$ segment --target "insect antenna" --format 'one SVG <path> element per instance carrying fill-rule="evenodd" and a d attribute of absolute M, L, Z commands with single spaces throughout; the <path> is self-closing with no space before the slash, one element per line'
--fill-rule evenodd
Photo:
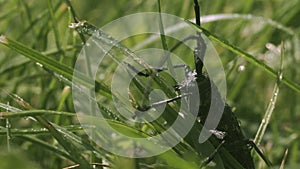
<path fill-rule="evenodd" d="M 194 51 L 195 66 L 197 74 L 200 75 L 202 75 L 203 63 L 203 61 L 206 49 L 206 45 L 204 41 L 201 36 L 201 32 L 197 31 L 196 33 L 197 37 L 197 45 Z M 199 5 L 198 0 L 194 0 L 194 6 L 195 16 L 196 24 L 199 26 L 201 26 L 200 15 L 200 9 Z"/>

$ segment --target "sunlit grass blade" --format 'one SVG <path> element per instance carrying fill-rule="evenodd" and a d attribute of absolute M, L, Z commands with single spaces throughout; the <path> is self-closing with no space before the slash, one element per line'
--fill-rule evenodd
<path fill-rule="evenodd" d="M 11 125 L 9 119 L 6 119 L 6 127 L 7 135 L 6 133 L 7 146 L 7 150 L 10 151 L 11 151 L 11 147 L 10 149 L 11 145 L 10 147 L 11 132 Z M 7 105 L 9 105 L 8 103 Z M 8 112 L 8 109 L 7 110 Z"/>
<path fill-rule="evenodd" d="M 279 87 L 282 79 L 283 73 L 283 62 L 285 51 L 284 43 L 282 41 L 281 48 L 281 55 L 280 68 L 278 72 L 278 76 L 273 91 L 272 96 L 268 105 L 264 117 L 261 122 L 260 126 L 256 134 L 254 141 L 255 144 L 259 145 L 265 133 L 267 127 L 270 122 L 271 117 L 273 113 L 277 99 L 279 91 Z"/>
<path fill-rule="evenodd" d="M 201 16 L 201 23 L 209 23 L 218 21 L 231 20 L 236 20 L 238 19 L 243 20 L 247 20 L 261 22 L 266 25 L 269 25 L 282 31 L 292 36 L 297 36 L 297 33 L 292 29 L 276 21 L 271 19 L 253 15 L 251 14 L 213 14 L 211 15 Z M 137 44 L 133 49 L 137 50 L 142 48 L 153 42 L 159 38 L 159 36 L 157 35 L 153 35 L 148 38 L 140 43 Z M 178 24 L 170 27 L 165 27 L 165 32 L 169 34 L 176 31 L 180 31 L 186 27 L 186 25 L 182 24 Z M 195 19 L 191 19 L 188 21 L 195 22 Z"/>
<path fill-rule="evenodd" d="M 76 116 L 76 114 L 75 113 L 67 112 L 58 111 L 46 110 L 27 110 L 25 111 L 16 111 L 4 112 L 0 112 L 0 118 L 7 118 L 26 117 L 30 116 L 35 117 L 33 116 L 50 115 L 57 115 L 72 116 Z"/>
<path fill-rule="evenodd" d="M 211 33 L 207 30 L 203 28 L 198 26 L 192 22 L 191 22 L 188 20 L 186 20 L 187 23 L 194 26 L 197 29 L 201 32 L 205 34 L 208 38 L 214 41 L 223 47 L 244 58 L 252 64 L 261 69 L 270 75 L 275 78 L 277 78 L 277 72 L 270 67 L 264 63 L 255 58 L 254 56 L 247 53 L 236 46 L 233 45 Z M 286 85 L 286 86 L 299 93 L 300 93 L 300 85 L 284 77 L 282 77 L 281 82 Z"/>
<path fill-rule="evenodd" d="M 31 129 L 33 128 L 27 129 L 10 128 L 12 129 L 10 131 L 11 135 L 16 136 L 33 135 L 37 135 L 42 134 L 47 135 L 45 134 L 50 134 L 48 130 L 45 128 Z M 69 126 L 63 126 L 64 129 L 70 131 L 70 132 L 74 132 L 83 131 L 83 127 L 81 126 L 76 125 L 73 125 Z M 1 127 L 0 128 L 0 135 L 5 135 L 7 134 L 7 130 L 5 128 Z"/>
<path fill-rule="evenodd" d="M 283 158 L 281 162 L 280 168 L 278 169 L 284 169 L 285 167 L 286 160 L 288 155 L 288 150 L 287 148 L 284 154 Z"/>
<path fill-rule="evenodd" d="M 238 19 L 243 20 L 249 20 L 254 21 L 261 22 L 267 25 L 269 25 L 273 27 L 283 31 L 290 35 L 294 36 L 297 33 L 290 28 L 274 20 L 268 18 L 260 17 L 262 16 L 257 16 L 250 14 L 239 14 L 235 13 L 233 14 L 215 14 L 204 16 L 202 18 L 202 22 L 205 23 L 217 21 L 228 20 L 234 20 Z"/>

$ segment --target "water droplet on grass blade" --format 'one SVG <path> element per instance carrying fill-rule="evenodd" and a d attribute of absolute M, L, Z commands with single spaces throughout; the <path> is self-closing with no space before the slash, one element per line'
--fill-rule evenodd
<path fill-rule="evenodd" d="M 244 65 L 240 65 L 238 68 L 238 72 L 241 72 L 245 70 L 246 68 L 246 66 Z"/>
<path fill-rule="evenodd" d="M 36 65 L 37 65 L 42 68 L 43 66 L 41 63 L 37 62 L 36 61 Z"/>
<path fill-rule="evenodd" d="M 1 35 L 0 38 L 0 42 L 6 44 L 8 43 L 8 41 L 6 37 L 7 36 Z"/>

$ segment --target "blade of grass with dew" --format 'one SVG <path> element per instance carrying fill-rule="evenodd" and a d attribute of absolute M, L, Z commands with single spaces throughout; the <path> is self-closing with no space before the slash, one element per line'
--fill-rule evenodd
<path fill-rule="evenodd" d="M 270 67 L 257 59 L 252 55 L 249 54 L 245 52 L 239 48 L 231 44 L 211 33 L 207 30 L 194 24 L 195 23 L 188 21 L 190 20 L 186 20 L 187 23 L 193 26 L 199 31 L 203 33 L 210 39 L 214 41 L 223 47 L 244 58 L 249 62 L 255 66 L 261 69 L 273 77 L 276 78 L 278 77 L 276 71 L 274 70 Z M 300 93 L 300 85 L 282 76 L 281 83 L 284 84 L 291 89 L 297 92 L 298 93 Z"/>
<path fill-rule="evenodd" d="M 0 130 L 0 135 L 8 134 L 8 133 L 14 136 L 18 136 L 21 138 L 37 144 L 40 145 L 45 148 L 68 159 L 72 159 L 72 158 L 67 152 L 63 151 L 58 148 L 48 144 L 40 140 L 30 137 L 24 135 L 49 134 L 49 131 L 45 128 L 41 128 L 43 129 L 12 129 L 8 132 L 7 130 Z M 32 116 L 43 115 L 44 113 L 48 114 L 57 115 L 66 115 L 70 116 L 70 115 L 74 116 L 74 113 L 63 112 L 59 112 L 46 110 L 37 110 L 21 111 L 21 110 L 8 105 L 7 104 L 6 108 L 12 110 L 18 110 L 18 112 L 13 112 L 7 113 L 5 112 L 1 112 L 1 118 L 11 118 L 28 116 Z M 70 126 L 65 128 L 67 129 L 65 130 L 73 131 L 77 131 L 81 130 L 82 132 L 82 126 Z M 4 108 L 3 103 L 2 107 L 0 104 L 0 107 Z"/>
<path fill-rule="evenodd" d="M 6 129 L 7 133 L 6 137 L 7 141 L 7 149 L 9 153 L 11 150 L 10 146 L 11 132 L 11 125 L 9 119 L 6 119 Z M 9 103 L 6 104 L 9 106 Z M 8 112 L 8 109 L 7 110 Z"/>
<path fill-rule="evenodd" d="M 118 42 L 118 41 L 111 36 L 105 33 L 103 30 L 99 29 L 95 26 L 85 21 L 83 22 L 75 23 L 70 26 L 70 27 L 75 29 L 82 34 L 93 36 L 97 42 L 98 47 L 106 52 L 104 48 L 100 47 L 107 45 L 116 47 L 116 49 L 120 51 L 126 56 L 133 59 L 137 63 L 145 68 L 149 74 L 152 74 L 153 70 L 138 56 L 132 51 Z M 165 82 L 163 78 L 160 76 L 153 76 L 154 79 L 156 83 L 160 85 L 164 90 L 168 97 L 172 98 L 173 96 L 174 98 L 173 86 L 172 86 Z M 115 58 L 114 54 L 109 51 L 108 54 L 110 56 L 115 60 L 119 61 Z M 113 94 L 116 95 L 116 93 Z M 115 97 L 118 98 L 120 97 Z"/>
<path fill-rule="evenodd" d="M 57 130 L 63 135 L 70 140 L 72 140 L 82 145 L 91 151 L 100 153 L 102 151 L 97 150 L 89 143 L 83 142 L 83 140 L 78 136 L 74 134 L 70 131 L 65 129 L 65 127 L 61 127 L 56 125 L 52 123 Z M 161 158 L 169 163 L 169 165 L 176 167 L 177 166 L 183 166 L 179 168 L 187 168 L 185 167 L 191 168 L 191 166 L 192 165 L 187 165 L 187 163 L 182 161 L 184 159 L 179 158 L 175 152 L 168 152 L 165 154 L 160 156 L 160 159 Z M 142 134 L 141 136 L 141 131 L 118 122 L 109 120 L 108 123 L 113 127 L 117 129 L 119 131 L 120 129 L 123 133 L 140 137 L 144 137 L 146 135 Z M 16 129 L 12 130 L 12 135 L 21 135 L 23 138 L 23 135 L 29 134 L 33 134 L 50 133 L 44 129 L 40 130 L 17 130 Z M 10 118 L 28 116 L 26 115 L 37 116 L 42 114 L 39 113 L 41 110 L 28 110 L 30 111 L 23 111 L 20 115 L 17 111 L 15 116 L 8 116 L 4 115 L 3 117 Z M 60 114 L 63 112 L 48 111 L 50 114 L 55 115 Z M 42 144 L 42 146 L 48 146 L 47 149 L 53 149 L 50 145 L 46 145 Z M 63 113 L 63 115 L 73 115 L 75 114 L 66 113 L 68 114 Z M 4 134 L 6 131 L 2 133 L 0 129 L 0 134 Z M 46 110 L 42 110 L 42 111 L 48 112 Z M 104 154 L 103 152 L 100 154 Z M 192 168 L 196 168 L 195 166 Z"/>
<path fill-rule="evenodd" d="M 263 119 L 262 120 L 258 130 L 254 139 L 254 143 L 258 145 L 259 145 L 265 133 L 267 127 L 269 123 L 274 110 L 278 95 L 279 91 L 279 87 L 282 79 L 283 73 L 283 62 L 285 51 L 284 43 L 282 41 L 281 48 L 281 55 L 280 64 L 280 68 L 278 72 L 277 80 L 274 87 L 273 91 L 272 96 L 268 105 Z"/>
<path fill-rule="evenodd" d="M 62 112 L 47 110 L 26 110 L 28 111 L 11 112 L 10 114 L 2 111 L 1 116 L 3 118 L 11 118 L 20 117 L 33 116 L 37 118 L 37 116 L 46 115 L 60 115 L 75 116 L 75 114 L 73 113 L 66 112 Z M 98 154 L 107 154 L 103 152 L 105 151 L 104 150 L 100 151 L 95 149 L 91 144 L 87 142 L 83 142 L 83 140 L 78 136 L 74 134 L 70 131 L 64 128 L 53 123 L 47 122 L 50 124 L 60 133 L 70 140 L 72 140 L 81 145 L 94 152 L 98 152 Z M 116 128 L 121 130 L 127 134 L 128 134 L 132 135 L 132 131 L 133 132 L 135 136 L 139 136 L 141 137 L 143 135 L 140 135 L 140 130 L 135 129 L 128 126 L 122 123 L 117 122 L 115 121 L 109 120 L 108 122 L 111 126 L 116 127 Z M 45 131 L 44 129 L 38 130 L 32 131 L 34 130 L 18 130 L 14 129 L 11 133 L 19 135 L 30 134 L 34 134 L 49 133 L 49 131 Z M 5 132 L 7 135 L 7 131 L 3 132 L 0 132 L 0 134 L 4 134 Z M 79 128 L 82 129 L 82 127 Z M 78 130 L 77 127 L 76 130 Z"/>
<path fill-rule="evenodd" d="M 27 110 L 25 111 L 14 111 L 0 112 L 0 118 L 14 118 L 18 117 L 18 118 L 22 117 L 26 117 L 30 116 L 35 117 L 33 116 L 50 115 L 57 115 L 72 116 L 76 116 L 76 114 L 75 113 L 67 112 L 58 111 L 46 110 Z"/>
<path fill-rule="evenodd" d="M 123 54 L 132 59 L 137 63 L 145 68 L 146 68 L 147 71 L 150 72 L 152 71 L 148 65 L 139 57 L 136 54 L 126 47 L 119 43 L 119 41 L 115 39 L 111 36 L 106 33 L 102 30 L 91 24 L 85 21 L 81 21 L 83 22 L 74 23 L 69 26 L 69 27 L 74 29 L 80 33 L 85 35 L 92 36 L 98 40 L 103 44 L 107 45 L 111 47 L 115 47 L 123 53 Z M 109 53 L 109 51 L 105 51 L 104 47 L 103 49 L 104 51 Z M 98 45 L 99 47 L 101 46 L 99 45 Z M 112 56 L 114 56 L 113 53 Z"/>
<path fill-rule="evenodd" d="M 50 134 L 48 130 L 46 128 L 32 129 L 25 129 L 11 128 L 11 132 L 10 130 L 11 135 L 16 136 L 33 135 L 40 135 L 40 134 L 44 135 L 48 135 Z M 82 131 L 83 131 L 83 127 L 78 125 L 72 125 L 70 126 L 64 126 L 62 127 L 69 131 L 71 132 Z M 2 127 L 0 127 L 0 135 L 6 135 L 7 131 L 6 128 Z"/>
<path fill-rule="evenodd" d="M 11 111 L 9 112 L 14 112 L 21 111 L 21 110 L 17 108 L 6 104 L 0 103 L 0 107 L 4 109 L 6 109 L 7 112 Z"/>
<path fill-rule="evenodd" d="M 14 51 L 19 53 L 23 55 L 33 61 L 38 63 L 47 69 L 51 71 L 56 73 L 63 78 L 72 79 L 73 77 L 73 69 L 48 57 L 35 50 L 28 47 L 3 35 L 1 35 L 0 38 L 0 43 L 8 47 Z M 95 86 L 96 91 L 100 90 L 101 93 L 105 96 L 109 98 L 111 97 L 111 94 L 109 89 L 103 84 L 93 80 L 80 72 L 76 72 L 77 76 L 75 78 L 76 82 L 77 82 L 87 87 L 92 88 Z"/>
<path fill-rule="evenodd" d="M 90 166 L 86 159 L 85 159 L 77 148 L 59 132 L 52 124 L 43 117 L 41 116 L 35 116 L 35 118 L 43 127 L 47 128 L 50 133 L 68 153 L 72 155 L 70 160 L 71 160 L 76 163 L 80 164 L 80 168 L 86 168 L 86 169 L 90 168 Z M 26 102 L 20 97 L 14 94 L 10 94 L 10 95 L 19 105 L 28 110 L 32 110 L 33 108 L 30 104 Z"/>
<path fill-rule="evenodd" d="M 81 147 L 82 146 L 91 152 L 92 155 L 96 155 L 95 154 L 99 156 L 105 157 L 106 160 L 110 162 L 112 162 L 110 157 L 111 157 L 109 153 L 105 152 L 107 151 L 105 150 L 100 147 L 96 148 L 95 144 L 93 142 L 87 141 L 86 141 L 79 136 L 78 136 L 65 128 L 55 124 L 56 123 L 51 123 L 58 131 L 59 132 L 63 135 L 70 140 L 76 142 L 74 143 L 78 143 Z M 94 126 L 91 126 L 91 130 L 93 127 Z M 87 128 L 86 126 L 85 129 Z"/>

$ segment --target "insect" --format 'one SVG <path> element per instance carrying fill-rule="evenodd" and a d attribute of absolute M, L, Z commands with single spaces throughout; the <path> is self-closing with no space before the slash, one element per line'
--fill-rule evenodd
<path fill-rule="evenodd" d="M 246 138 L 242 132 L 240 125 L 237 118 L 232 111 L 229 105 L 225 104 L 225 106 L 222 117 L 217 127 L 214 131 L 211 131 L 219 140 L 216 145 L 215 143 L 216 151 L 203 162 L 203 166 L 209 163 L 213 159 L 217 152 L 221 147 L 225 148 L 238 163 L 244 168 L 249 169 L 253 169 L 255 168 L 252 156 L 251 155 L 251 149 L 254 148 L 263 159 L 269 167 L 272 164 L 265 158 L 261 152 L 257 147 L 251 140 Z M 206 50 L 206 44 L 204 40 L 201 36 L 201 32 L 196 32 L 195 38 L 197 44 L 194 50 L 194 60 L 196 76 L 196 80 L 199 90 L 199 94 L 201 99 L 200 106 L 198 111 L 198 115 L 200 119 L 200 122 L 203 126 L 206 121 L 211 103 L 210 101 L 213 100 L 220 99 L 221 95 L 220 94 L 212 96 L 211 92 L 212 88 L 217 88 L 203 72 L 204 65 L 203 62 Z M 196 19 L 196 24 L 201 27 L 200 16 L 200 8 L 197 0 L 194 0 L 194 8 Z M 152 106 L 148 106 L 146 109 L 142 106 L 138 109 L 143 110 L 149 109 Z M 177 96 L 176 98 L 167 100 L 166 102 L 171 102 L 179 98 Z M 140 73 L 138 75 L 145 76 L 150 76 L 146 74 Z M 165 69 L 158 69 L 155 71 L 162 71 Z M 138 72 L 137 70 L 134 71 Z"/>
<path fill-rule="evenodd" d="M 253 147 L 270 167 L 270 163 L 263 155 L 253 142 L 245 137 L 242 132 L 238 121 L 236 117 L 229 106 L 226 104 L 221 120 L 216 129 L 217 131 L 221 131 L 226 133 L 225 137 L 220 141 L 220 145 L 224 146 L 229 153 L 246 169 L 254 169 L 254 164 L 253 159 L 251 155 L 251 151 L 252 147 Z M 204 125 L 205 120 L 207 117 L 210 105 L 210 102 L 206 102 L 211 100 L 211 86 L 215 86 L 210 84 L 211 82 L 202 72 L 203 67 L 203 63 L 201 59 L 205 59 L 204 58 L 206 47 L 205 43 L 201 36 L 200 32 L 196 32 L 197 40 L 197 47 L 195 48 L 194 55 L 195 66 L 197 74 L 197 78 L 196 80 L 199 88 L 200 94 L 199 92 L 201 98 L 207 98 L 200 103 L 199 114 L 202 124 Z M 200 18 L 200 10 L 198 1 L 194 0 L 194 7 L 196 19 L 196 24 L 201 27 Z"/>
<path fill-rule="evenodd" d="M 240 126 L 236 117 L 229 106 L 225 104 L 225 108 L 220 122 L 214 132 L 214 135 L 225 134 L 220 140 L 218 137 L 218 143 L 215 143 L 216 151 L 203 162 L 203 165 L 208 164 L 212 160 L 219 149 L 225 148 L 231 155 L 243 168 L 250 169 L 254 169 L 254 164 L 253 159 L 251 155 L 251 148 L 255 148 L 261 156 L 262 154 L 256 146 L 244 136 L 241 130 Z M 211 93 L 211 89 L 215 86 L 203 72 L 203 68 L 204 66 L 202 60 L 205 59 L 204 57 L 206 50 L 206 44 L 201 36 L 201 32 L 196 32 L 195 37 L 191 39 L 196 39 L 197 44 L 194 53 L 195 72 L 196 72 L 195 80 L 198 86 L 199 90 L 199 94 L 201 98 L 200 105 L 198 112 L 198 115 L 200 119 L 200 122 L 203 126 L 207 117 L 209 108 L 211 104 L 210 100 L 219 99 L 220 95 L 217 95 L 212 98 Z M 138 101 L 142 100 L 142 103 L 135 107 L 143 112 L 155 106 L 148 104 L 149 100 L 147 98 L 150 91 L 141 90 L 144 95 L 143 95 L 133 101 Z M 79 23 L 79 24 L 72 26 L 76 29 L 90 35 L 91 35 L 98 30 L 87 23 Z M 194 0 L 194 6 L 196 18 L 196 24 L 201 27 L 200 18 L 200 11 L 198 1 Z M 109 41 L 106 43 L 118 44 L 112 37 L 108 36 L 103 32 L 98 32 L 99 36 L 98 37 L 103 39 L 103 41 Z M 135 54 L 126 48 L 120 45 L 115 46 L 123 52 L 127 53 L 127 55 L 135 57 Z M 128 63 L 127 68 L 133 70 L 141 76 L 152 76 L 148 73 L 141 73 L 129 64 Z M 185 97 L 184 93 L 180 96 L 173 96 L 173 99 L 169 99 L 164 101 L 164 103 L 174 102 L 181 97 Z M 164 68 L 157 68 L 156 72 L 164 71 Z M 150 73 L 154 69 L 149 69 L 146 65 L 145 67 Z M 271 164 L 263 157 L 263 158 L 269 166 Z M 136 114 L 132 117 L 134 118 L 139 115 Z M 135 99 L 135 96 L 131 97 Z M 146 98 L 144 102 L 144 98 Z"/>

